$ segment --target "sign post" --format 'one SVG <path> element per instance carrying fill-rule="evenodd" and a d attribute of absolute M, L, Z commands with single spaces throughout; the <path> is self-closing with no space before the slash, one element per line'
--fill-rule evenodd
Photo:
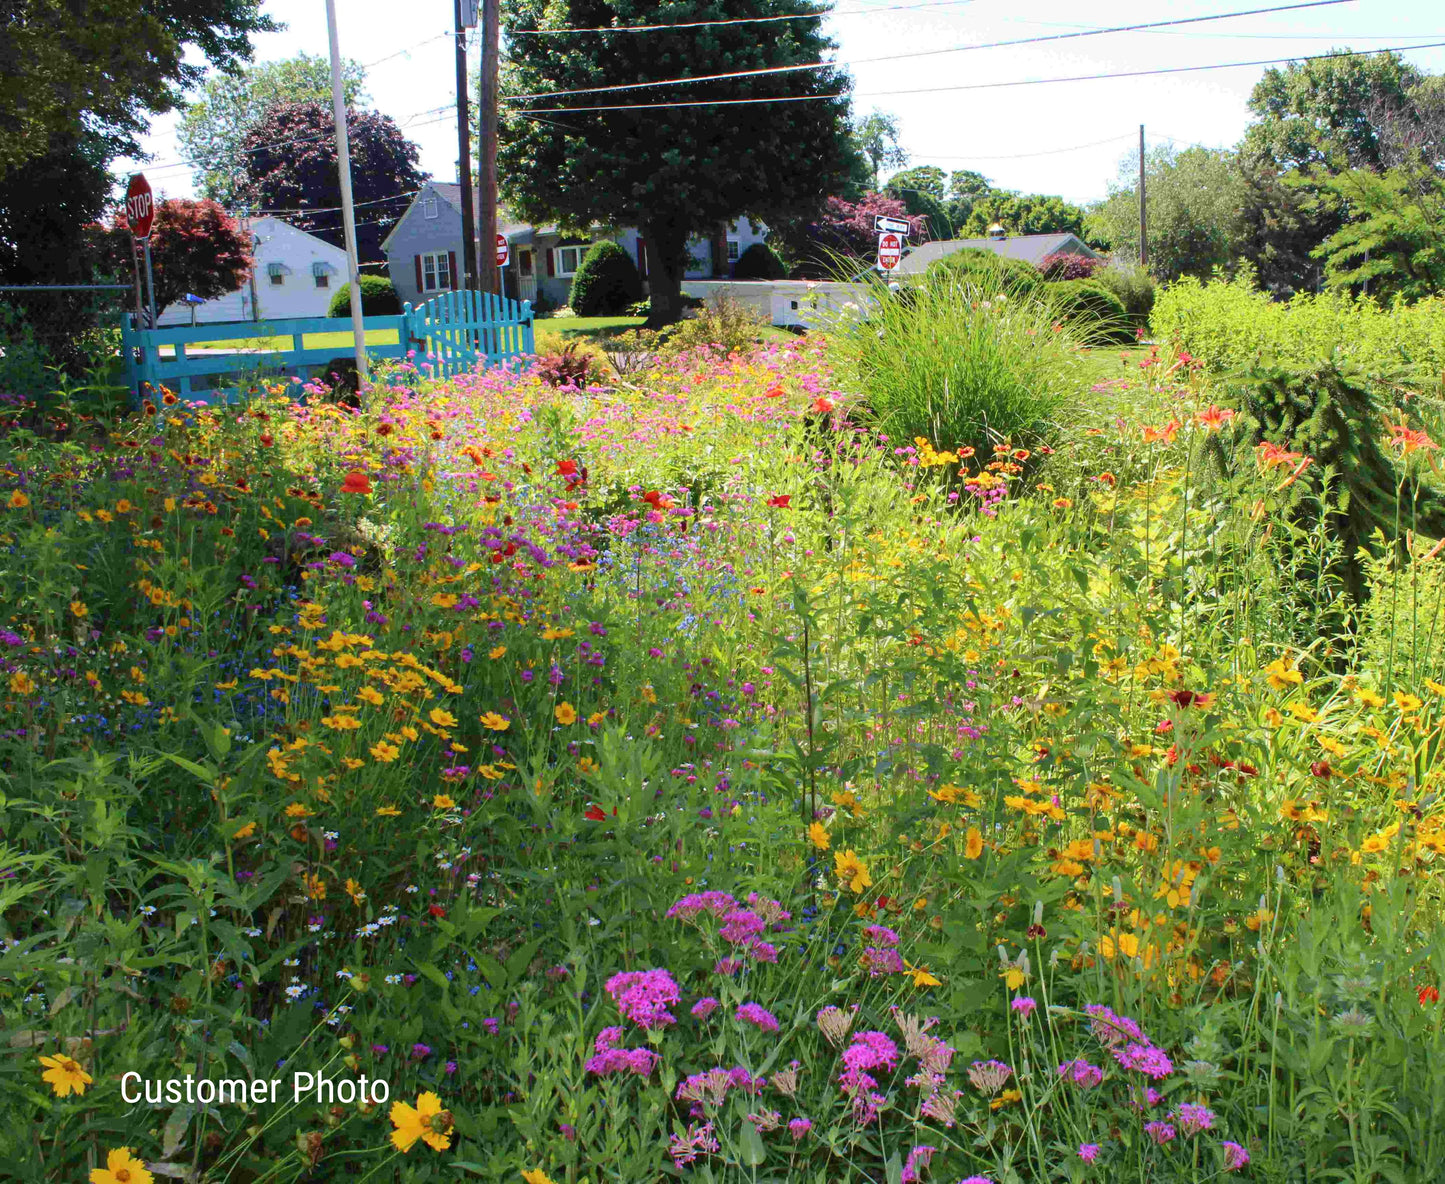
<path fill-rule="evenodd" d="M 499 232 L 496 236 L 495 252 L 496 264 L 499 269 L 507 266 L 509 259 L 509 244 L 507 238 Z"/>
<path fill-rule="evenodd" d="M 893 270 L 901 260 L 903 241 L 899 235 L 890 232 L 880 234 L 878 241 L 877 264 L 878 269 L 885 272 Z"/>
<path fill-rule="evenodd" d="M 125 205 L 128 224 L 134 238 L 142 243 L 148 294 L 149 327 L 153 329 L 157 324 L 150 239 L 155 217 L 155 204 L 152 190 L 143 174 L 136 174 L 130 178 L 126 195 Z"/>

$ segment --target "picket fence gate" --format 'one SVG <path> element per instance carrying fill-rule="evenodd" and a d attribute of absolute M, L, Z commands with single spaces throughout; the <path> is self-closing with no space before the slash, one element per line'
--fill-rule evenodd
<path fill-rule="evenodd" d="M 237 401 L 265 391 L 268 383 L 295 378 L 306 379 L 352 356 L 351 318 L 297 318 L 260 322 L 238 322 L 151 329 L 135 329 L 128 315 L 122 327 L 122 355 L 126 382 L 136 399 L 169 391 L 185 401 Z M 395 330 L 397 342 L 366 345 L 369 361 L 408 357 L 425 373 L 447 377 L 479 368 L 516 364 L 536 351 L 531 303 L 473 291 L 445 292 L 415 308 L 407 303 L 400 314 L 364 317 L 368 337 L 375 331 Z M 308 335 L 345 333 L 343 345 L 306 344 Z M 290 347 L 277 349 L 265 342 L 274 337 L 290 337 Z M 172 347 L 172 356 L 162 356 L 162 347 Z"/>

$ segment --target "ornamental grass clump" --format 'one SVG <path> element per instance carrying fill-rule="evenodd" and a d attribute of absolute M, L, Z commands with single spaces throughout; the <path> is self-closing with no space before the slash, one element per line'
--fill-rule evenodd
<path fill-rule="evenodd" d="M 981 455 L 992 454 L 994 444 L 1007 438 L 1027 448 L 1055 441 L 1063 418 L 1084 386 L 1078 337 L 1042 296 L 1000 285 L 982 287 L 972 278 L 943 271 L 920 282 L 907 281 L 896 294 L 882 280 L 867 280 L 859 314 L 837 320 L 830 330 L 832 352 L 842 373 L 867 393 L 866 421 L 890 438 L 909 441 L 922 435 L 940 449 L 972 448 Z"/>

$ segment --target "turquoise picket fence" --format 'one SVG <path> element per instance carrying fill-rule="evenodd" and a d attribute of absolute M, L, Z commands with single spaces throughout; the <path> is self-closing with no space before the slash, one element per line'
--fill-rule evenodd
<path fill-rule="evenodd" d="M 325 371 L 328 364 L 352 357 L 352 324 L 350 318 L 301 318 L 136 330 L 128 318 L 122 329 L 122 354 L 127 384 L 137 398 L 167 390 L 188 401 L 238 400 L 263 391 L 267 384 L 294 377 L 305 379 Z M 434 375 L 451 376 L 464 371 L 511 363 L 535 352 L 532 305 L 488 294 L 469 291 L 444 293 L 414 308 L 408 303 L 400 314 L 364 317 L 369 360 L 400 359 L 411 353 L 417 366 Z M 328 343 L 315 340 L 322 334 L 331 335 Z"/>

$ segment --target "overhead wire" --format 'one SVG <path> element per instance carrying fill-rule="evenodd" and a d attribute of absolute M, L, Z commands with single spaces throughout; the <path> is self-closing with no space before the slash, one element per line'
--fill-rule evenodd
<path fill-rule="evenodd" d="M 873 15 L 878 13 L 955 6 L 974 2 L 971 0 L 929 0 L 923 3 L 896 4 L 845 10 L 826 10 L 757 17 L 724 18 L 713 20 L 616 26 L 603 26 L 576 28 L 508 30 L 508 36 L 560 36 L 590 34 L 626 34 L 748 24 L 772 23 L 796 20 L 824 19 L 844 16 Z"/>
<path fill-rule="evenodd" d="M 1415 51 L 1445 46 L 1445 41 L 1388 47 L 1371 50 L 1347 50 L 1307 55 L 1290 55 L 1274 58 L 1190 66 L 1166 67 L 1140 71 L 1106 72 L 1061 77 L 861 92 L 839 91 L 816 95 L 761 97 L 743 99 L 672 101 L 646 103 L 520 108 L 514 114 L 573 113 L 624 110 L 652 110 L 704 106 L 722 106 L 828 100 L 847 97 L 870 98 L 996 89 L 1201 72 L 1276 64 Z"/>
<path fill-rule="evenodd" d="M 980 50 L 1046 43 L 1112 34 L 1145 31 L 1176 26 L 1353 3 L 1358 0 L 1299 0 L 1295 3 L 1246 10 L 1074 31 L 932 49 L 910 51 L 853 60 L 823 60 L 789 65 L 623 84 L 526 93 L 505 97 L 510 101 L 562 97 L 571 95 L 612 93 L 657 87 L 765 76 L 819 69 L 837 69 L 843 67 L 913 59 Z"/>

